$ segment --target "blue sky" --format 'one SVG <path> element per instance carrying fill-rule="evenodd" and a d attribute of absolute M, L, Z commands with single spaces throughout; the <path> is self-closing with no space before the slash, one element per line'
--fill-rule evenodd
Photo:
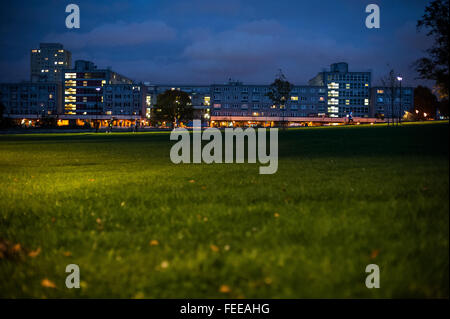
<path fill-rule="evenodd" d="M 110 66 L 115 70 L 136 80 L 157 83 L 224 83 L 229 77 L 248 83 L 270 83 L 280 67 L 289 80 L 296 84 L 304 84 L 331 63 L 345 61 L 349 63 L 350 70 L 373 70 L 373 85 L 389 70 L 388 64 L 404 76 L 406 85 L 430 84 L 416 79 L 417 75 L 411 65 L 433 42 L 422 33 L 416 33 L 416 22 L 422 16 L 428 1 L 422 0 L 333 0 L 296 1 L 230 0 L 152 1 L 148 0 L 120 1 L 111 0 L 81 1 L 41 0 L 3 3 L 0 13 L 0 82 L 29 80 L 30 49 L 38 46 L 40 42 L 60 42 L 72 52 L 73 61 L 80 59 L 91 60 L 100 67 Z M 65 6 L 71 3 L 79 4 L 81 14 L 81 29 L 69 29 L 65 28 Z M 364 22 L 366 17 L 365 8 L 370 3 L 379 4 L 381 12 L 381 29 L 367 29 Z"/>

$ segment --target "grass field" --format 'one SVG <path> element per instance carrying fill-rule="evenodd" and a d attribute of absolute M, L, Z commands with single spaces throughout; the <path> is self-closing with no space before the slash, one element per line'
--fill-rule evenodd
<path fill-rule="evenodd" d="M 278 172 L 274 175 L 258 175 L 259 164 L 172 164 L 169 157 L 170 143 L 168 133 L 60 134 L 0 135 L 0 249 L 0 297 L 214 298 L 312 298 L 449 297 L 449 184 L 448 123 L 435 124 L 405 125 L 400 127 L 368 126 L 305 128 L 280 131 Z M 81 289 L 67 289 L 65 267 L 70 263 L 78 264 L 81 271 Z M 381 289 L 367 289 L 365 267 L 373 262 L 381 268 Z"/>

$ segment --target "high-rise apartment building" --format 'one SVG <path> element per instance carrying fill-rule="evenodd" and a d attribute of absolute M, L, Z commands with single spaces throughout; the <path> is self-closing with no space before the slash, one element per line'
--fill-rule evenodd
<path fill-rule="evenodd" d="M 41 43 L 39 49 L 31 49 L 31 82 L 59 82 L 62 80 L 61 75 L 62 68 L 71 68 L 71 52 L 64 49 L 62 44 L 56 43 Z"/>
<path fill-rule="evenodd" d="M 98 69 L 91 61 L 77 60 L 73 69 L 63 69 L 64 104 L 63 108 L 64 114 L 95 115 L 99 115 L 104 114 L 104 86 L 114 84 L 133 84 L 132 80 L 109 69 Z M 131 103 L 129 100 L 125 103 Z M 123 109 L 119 107 L 118 109 Z"/>
<path fill-rule="evenodd" d="M 316 77 L 309 81 L 309 85 L 320 86 L 324 86 L 327 91 L 327 106 L 326 115 L 333 117 L 344 117 L 350 114 L 357 117 L 367 117 L 369 113 L 371 78 L 371 71 L 349 72 L 347 63 L 342 62 L 331 65 L 330 71 L 324 71 L 319 73 Z"/>

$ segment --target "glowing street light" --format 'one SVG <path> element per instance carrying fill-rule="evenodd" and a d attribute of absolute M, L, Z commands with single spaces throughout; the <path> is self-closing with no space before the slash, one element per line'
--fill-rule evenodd
<path fill-rule="evenodd" d="M 399 115 L 397 124 L 398 123 L 400 122 L 400 115 L 402 107 L 402 80 L 403 80 L 402 76 L 397 76 L 397 80 L 399 81 L 400 85 L 400 100 L 399 111 L 398 113 Z"/>

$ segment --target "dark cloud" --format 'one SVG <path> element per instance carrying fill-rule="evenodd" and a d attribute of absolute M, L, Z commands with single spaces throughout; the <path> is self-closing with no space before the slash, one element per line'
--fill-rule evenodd
<path fill-rule="evenodd" d="M 425 83 L 415 79 L 418 75 L 410 65 L 424 54 L 424 50 L 430 46 L 431 40 L 422 33 L 416 33 L 416 21 L 423 13 L 427 1 L 409 1 L 407 5 L 399 2 L 380 0 L 381 16 L 381 30 L 366 29 L 364 25 L 366 3 L 356 0 L 337 5 L 335 1 L 306 2 L 298 1 L 231 0 L 227 1 L 200 0 L 188 1 L 138 1 L 132 2 L 99 0 L 94 2 L 79 0 L 82 28 L 78 30 L 67 30 L 64 26 L 64 3 L 43 1 L 33 2 L 23 8 L 12 2 L 11 8 L 2 12 L 0 44 L 8 49 L 0 51 L 1 81 L 29 79 L 29 49 L 41 42 L 62 42 L 73 54 L 73 59 L 90 59 L 101 67 L 108 66 L 138 81 L 192 83 L 224 82 L 230 77 L 253 83 L 269 83 L 280 67 L 293 83 L 304 84 L 329 64 L 342 61 L 348 62 L 351 70 L 373 70 L 373 84 L 389 70 L 388 64 L 404 76 L 407 84 Z M 16 17 L 10 20 L 5 12 L 9 12 Z M 43 11 L 46 15 L 44 23 L 40 23 Z"/>
<path fill-rule="evenodd" d="M 139 23 L 127 23 L 120 21 L 113 24 L 104 24 L 97 27 L 86 33 L 76 32 L 71 31 L 59 34 L 51 33 L 44 38 L 44 42 L 58 42 L 68 44 L 71 48 L 76 49 L 87 47 L 94 47 L 98 48 L 127 45 L 131 46 L 139 44 L 170 41 L 176 38 L 176 30 L 168 26 L 164 22 L 158 21 L 146 21 Z"/>

